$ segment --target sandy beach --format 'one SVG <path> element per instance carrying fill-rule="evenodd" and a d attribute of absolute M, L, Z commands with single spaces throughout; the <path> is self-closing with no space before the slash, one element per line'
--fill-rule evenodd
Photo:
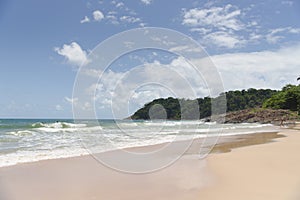
<path fill-rule="evenodd" d="M 225 154 L 215 154 L 209 157 L 208 158 L 209 168 L 218 176 L 214 186 L 202 190 L 199 194 L 200 199 L 252 199 L 295 200 L 300 199 L 300 158 L 297 154 L 300 149 L 300 131 L 286 129 L 278 133 L 287 136 L 276 140 L 276 142 L 253 146 L 249 146 L 237 149 L 233 149 L 231 153 Z"/>
<path fill-rule="evenodd" d="M 64 159 L 49 160 L 0 168 L 0 199 L 7 200 L 46 200 L 50 199 L 65 200 L 120 199 L 188 199 L 209 199 L 213 200 L 220 199 L 249 199 L 295 200 L 300 199 L 300 158 L 297 154 L 300 149 L 300 131 L 293 129 L 281 129 L 280 133 L 265 133 L 248 135 L 230 138 L 215 147 L 213 151 L 207 158 L 200 160 L 197 155 L 200 140 L 196 140 L 188 151 L 174 164 L 166 168 L 153 173 L 137 175 L 118 172 L 100 164 L 90 156 L 86 156 Z M 139 148 L 143 151 L 148 148 L 156 148 L 157 146 Z"/>

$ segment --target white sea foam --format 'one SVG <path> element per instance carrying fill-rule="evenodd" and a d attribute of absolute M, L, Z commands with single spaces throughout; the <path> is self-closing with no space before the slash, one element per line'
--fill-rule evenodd
<path fill-rule="evenodd" d="M 124 148 L 158 144 L 181 140 L 188 140 L 196 138 L 217 137 L 256 133 L 261 132 L 275 132 L 277 128 L 269 124 L 265 125 L 259 124 L 227 124 L 223 125 L 215 123 L 205 123 L 201 121 L 134 121 L 130 122 L 126 121 L 119 121 L 115 123 L 112 121 L 101 121 L 101 126 L 97 124 L 93 126 L 86 122 L 77 124 L 68 122 L 62 122 L 46 123 L 36 122 L 25 128 L 0 132 L 1 143 L 0 148 L 0 167 L 14 165 L 20 163 L 37 161 L 41 160 L 79 156 L 88 154 L 88 151 L 83 147 L 89 147 L 92 152 L 102 152 L 120 148 Z"/>
<path fill-rule="evenodd" d="M 52 128 L 56 129 L 61 128 L 80 128 L 88 126 L 85 124 L 78 124 L 63 122 L 47 123 L 37 122 L 39 123 L 36 123 L 32 124 L 32 127 L 35 128 L 45 127 L 46 128 Z"/>
<path fill-rule="evenodd" d="M 7 133 L 12 135 L 19 136 L 32 135 L 36 133 L 33 131 L 27 130 L 23 130 L 21 131 L 15 131 L 7 132 Z"/>

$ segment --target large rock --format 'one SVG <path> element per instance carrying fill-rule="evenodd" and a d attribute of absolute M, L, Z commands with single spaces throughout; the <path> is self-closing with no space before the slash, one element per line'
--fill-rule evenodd
<path fill-rule="evenodd" d="M 224 123 L 266 123 L 281 124 L 281 122 L 283 122 L 298 119 L 297 113 L 287 110 L 277 110 L 267 109 L 258 108 L 254 109 L 249 109 L 238 111 L 226 113 Z M 214 117 L 215 118 L 206 118 L 205 121 L 218 121 L 218 117 Z M 225 116 L 223 115 L 224 116 L 219 116 L 219 118 L 221 118 Z M 212 120 L 215 119 L 217 120 Z"/>

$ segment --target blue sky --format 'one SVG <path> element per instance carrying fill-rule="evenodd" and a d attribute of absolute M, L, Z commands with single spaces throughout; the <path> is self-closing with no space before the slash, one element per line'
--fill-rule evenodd
<path fill-rule="evenodd" d="M 295 79 L 299 73 L 300 62 L 296 58 L 300 53 L 300 2 L 295 0 L 235 1 L 226 1 L 215 0 L 211 1 L 179 0 L 117 0 L 113 1 L 85 0 L 44 1 L 36 0 L 21 1 L 13 0 L 0 0 L 0 45 L 0 70 L 0 118 L 72 118 L 72 111 L 71 104 L 77 101 L 72 96 L 73 85 L 80 65 L 88 58 L 88 54 L 101 42 L 113 35 L 132 28 L 149 27 L 160 27 L 172 29 L 183 33 L 191 37 L 203 46 L 220 72 L 226 90 L 247 88 L 251 87 L 279 89 L 288 83 L 296 84 Z M 130 66 L 135 62 L 133 57 L 137 58 L 141 63 L 145 62 L 150 63 L 154 62 L 174 64 L 177 58 L 170 56 L 164 61 L 163 56 L 169 53 L 159 53 L 160 57 L 156 59 L 157 52 L 152 52 L 152 58 L 146 57 L 142 62 L 141 57 L 145 57 L 146 53 L 132 54 L 128 58 L 120 59 L 107 74 L 109 80 L 119 79 L 126 66 Z M 136 93 L 134 98 L 142 98 L 139 102 L 133 105 L 132 110 L 146 102 L 160 95 L 144 88 L 143 93 Z M 106 93 L 98 96 L 104 101 L 99 101 L 98 118 L 112 118 L 108 107 L 104 108 L 103 102 L 109 102 Z M 115 86 L 112 81 L 111 87 Z"/>

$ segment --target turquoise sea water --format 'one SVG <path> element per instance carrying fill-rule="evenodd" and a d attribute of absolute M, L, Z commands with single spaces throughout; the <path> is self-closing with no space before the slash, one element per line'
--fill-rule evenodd
<path fill-rule="evenodd" d="M 224 125 L 213 123 L 205 123 L 201 121 L 139 121 L 117 120 L 77 120 L 76 123 L 72 120 L 42 119 L 0 119 L 0 167 L 13 165 L 21 163 L 50 159 L 71 157 L 85 155 L 91 152 L 102 152 L 120 148 L 150 145 L 173 141 L 207 137 L 212 136 L 220 136 L 257 133 L 258 132 L 272 132 L 277 130 L 277 128 L 268 124 L 263 125 L 259 124 L 228 124 Z"/>

